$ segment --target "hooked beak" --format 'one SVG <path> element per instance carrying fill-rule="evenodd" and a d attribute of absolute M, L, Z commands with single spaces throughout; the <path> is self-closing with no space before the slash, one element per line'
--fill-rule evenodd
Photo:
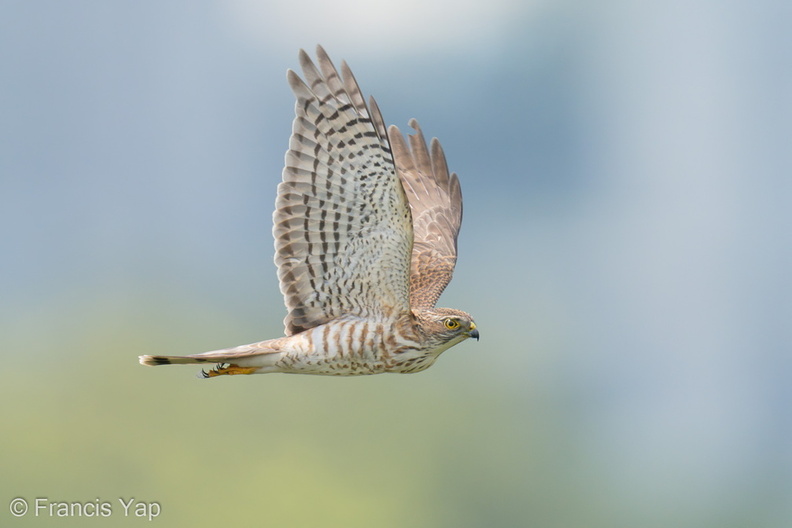
<path fill-rule="evenodd" d="M 479 339 L 479 332 L 476 327 L 475 323 L 471 322 L 470 329 L 469 333 L 468 331 L 468 336 L 474 338 L 478 341 Z"/>

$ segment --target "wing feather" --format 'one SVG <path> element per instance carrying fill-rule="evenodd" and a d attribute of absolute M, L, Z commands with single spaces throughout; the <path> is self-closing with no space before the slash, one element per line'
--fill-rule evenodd
<path fill-rule="evenodd" d="M 430 308 L 434 306 L 445 288 L 451 280 L 457 257 L 457 241 L 462 218 L 462 196 L 458 178 L 455 173 L 449 173 L 444 152 L 438 140 L 433 138 L 429 149 L 417 121 L 413 119 L 409 124 L 417 133 L 409 136 L 409 144 L 396 126 L 390 126 L 388 133 L 397 170 L 408 198 L 413 217 L 414 241 L 411 262 L 410 295 L 412 308 Z"/>
<path fill-rule="evenodd" d="M 322 48 L 317 47 L 318 67 L 302 49 L 300 61 L 305 81 L 290 69 L 287 76 L 296 99 L 295 118 L 274 214 L 275 262 L 288 313 L 284 321 L 288 336 L 350 313 L 363 316 L 409 310 L 410 266 L 413 236 L 410 206 L 394 166 L 387 138 L 378 109 L 375 125 L 356 81 L 344 63 L 340 74 Z"/>

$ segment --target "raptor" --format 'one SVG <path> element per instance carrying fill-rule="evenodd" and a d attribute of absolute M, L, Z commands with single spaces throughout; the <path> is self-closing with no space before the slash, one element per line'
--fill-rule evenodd
<path fill-rule="evenodd" d="M 451 279 L 457 258 L 457 240 L 462 218 L 462 195 L 457 175 L 449 172 L 443 149 L 435 138 L 428 145 L 416 120 L 409 121 L 414 133 L 406 137 L 394 126 L 386 127 L 374 98 L 366 101 L 346 62 L 338 71 L 322 47 L 318 45 L 316 63 L 301 49 L 299 57 L 304 77 L 289 70 L 286 77 L 296 98 L 294 122 L 274 214 L 275 261 L 287 311 L 284 337 L 198 354 L 180 356 L 140 355 L 140 364 L 149 365 L 216 363 L 203 377 L 274 372 L 348 376 L 389 372 L 412 373 L 429 368 L 443 351 L 469 338 L 480 338 L 474 319 L 464 311 L 434 306 Z"/>

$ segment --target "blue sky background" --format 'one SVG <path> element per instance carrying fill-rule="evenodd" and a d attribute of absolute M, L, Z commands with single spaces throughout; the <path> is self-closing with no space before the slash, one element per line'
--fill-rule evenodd
<path fill-rule="evenodd" d="M 0 458 L 0 500 L 39 496 L 82 501 L 134 493 L 162 502 L 171 522 L 209 523 L 191 465 L 205 457 L 250 461 L 252 466 L 227 465 L 207 483 L 206 500 L 221 509 L 251 494 L 235 514 L 298 524 L 453 526 L 786 526 L 792 521 L 791 355 L 792 95 L 792 5 L 780 1 L 558 2 L 358 2 L 208 0 L 195 2 L 5 2 L 0 19 L 0 231 L 3 240 L 0 318 L 3 397 L 8 406 L 0 430 L 9 447 Z M 276 376 L 197 382 L 189 368 L 145 369 L 136 365 L 137 353 L 192 353 L 279 336 L 284 310 L 272 261 L 271 216 L 294 111 L 284 71 L 298 66 L 297 49 L 323 44 L 335 61 L 347 60 L 365 93 L 375 95 L 387 121 L 403 128 L 412 116 L 444 144 L 450 167 L 460 175 L 466 203 L 457 274 L 440 303 L 473 313 L 483 339 L 451 349 L 425 374 L 344 380 Z M 194 450 L 194 456 L 149 458 L 139 442 Z M 225 417 L 208 431 L 200 426 L 208 416 Z M 30 473 L 30 463 L 43 460 L 45 469 Z"/>

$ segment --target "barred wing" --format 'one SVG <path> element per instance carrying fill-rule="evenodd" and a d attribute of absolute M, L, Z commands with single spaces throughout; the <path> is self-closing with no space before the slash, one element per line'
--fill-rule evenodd
<path fill-rule="evenodd" d="M 275 261 L 288 313 L 284 321 L 288 336 L 351 313 L 363 316 L 409 311 L 409 280 L 413 233 L 410 209 L 403 187 L 396 173 L 379 111 L 372 117 L 359 88 L 347 65 L 343 62 L 340 75 L 321 46 L 317 48 L 318 68 L 303 50 L 299 53 L 305 81 L 290 69 L 288 79 L 297 100 L 295 108 L 296 115 L 274 213 Z"/>
<path fill-rule="evenodd" d="M 412 209 L 414 236 L 414 242 L 411 263 L 411 281 L 410 288 L 411 304 L 413 308 L 432 308 L 452 278 L 457 256 L 457 240 L 463 213 L 461 189 L 457 175 L 449 173 L 444 153 L 438 140 L 433 138 L 429 149 L 417 121 L 413 119 L 409 124 L 417 133 L 409 136 L 409 147 L 398 127 L 390 126 L 388 133 L 396 166 Z"/>

